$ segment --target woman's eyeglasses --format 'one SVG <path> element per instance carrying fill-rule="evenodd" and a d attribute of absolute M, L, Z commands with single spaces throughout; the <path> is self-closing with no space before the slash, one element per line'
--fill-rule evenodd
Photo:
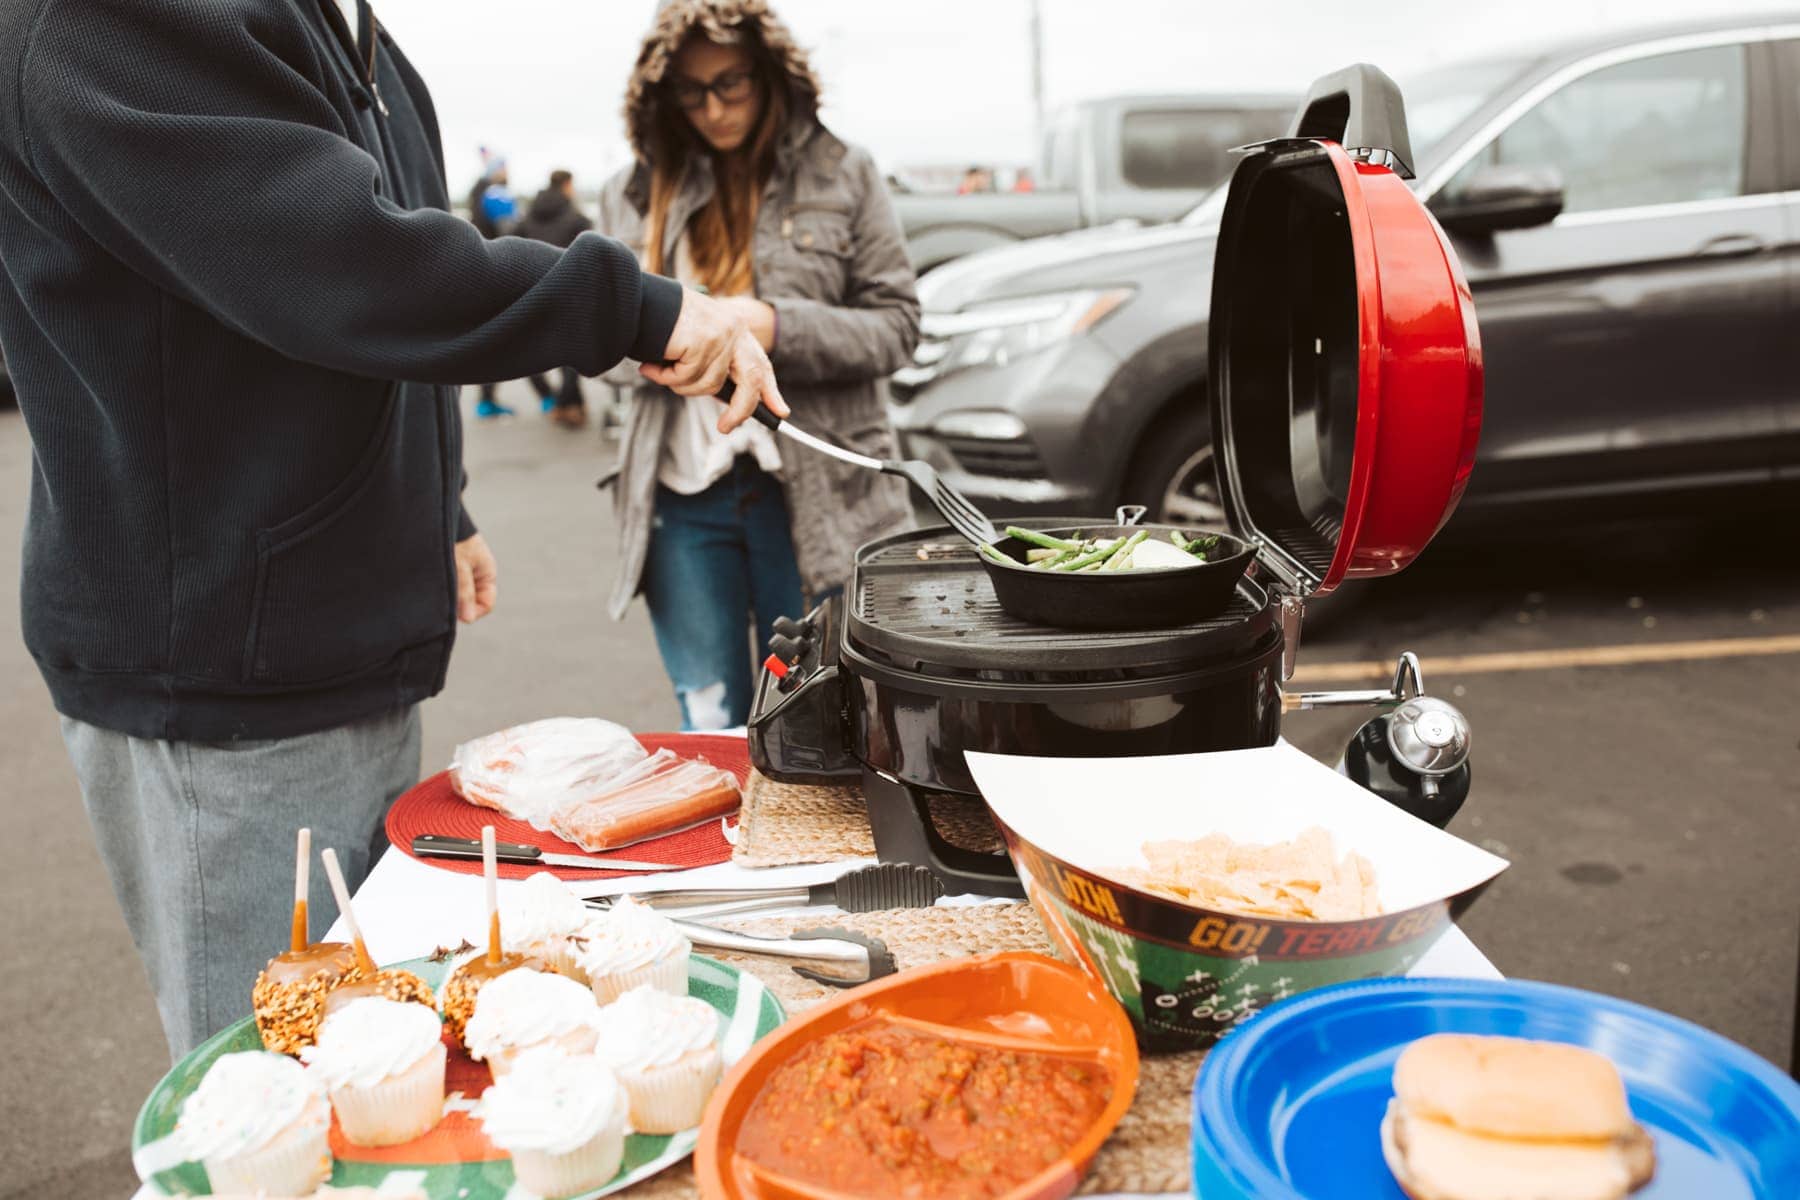
<path fill-rule="evenodd" d="M 678 78 L 669 84 L 669 91 L 682 109 L 691 111 L 704 107 L 709 92 L 727 105 L 740 103 L 748 99 L 754 89 L 754 73 L 747 68 L 723 73 L 708 84 Z"/>

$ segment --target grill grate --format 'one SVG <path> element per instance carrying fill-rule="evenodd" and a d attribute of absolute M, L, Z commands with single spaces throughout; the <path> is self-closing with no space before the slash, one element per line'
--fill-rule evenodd
<path fill-rule="evenodd" d="M 1003 612 L 975 549 L 941 529 L 905 534 L 866 546 L 858 555 L 848 632 L 854 645 L 904 669 L 1002 679 L 1035 678 L 1113 678 L 1146 671 L 1190 668 L 1200 659 L 1237 653 L 1261 640 L 1274 623 L 1265 595 L 1253 581 L 1245 580 L 1227 611 L 1203 622 L 1162 630 L 1092 631 L 1062 630 L 1022 621 Z"/>

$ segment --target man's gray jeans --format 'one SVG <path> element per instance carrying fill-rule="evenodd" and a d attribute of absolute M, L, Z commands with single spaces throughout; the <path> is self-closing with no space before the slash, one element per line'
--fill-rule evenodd
<path fill-rule="evenodd" d="M 389 804 L 419 779 L 420 725 L 416 707 L 324 732 L 284 739 L 213 744 L 139 739 L 63 718 L 63 736 L 78 774 L 95 840 L 151 983 L 172 1055 L 178 1058 L 216 1031 L 251 1013 L 251 990 L 260 969 L 289 943 L 296 829 L 310 826 L 314 848 L 309 901 L 313 940 L 320 940 L 338 912 L 316 854 L 333 847 L 354 890 L 387 844 L 382 825 Z"/>

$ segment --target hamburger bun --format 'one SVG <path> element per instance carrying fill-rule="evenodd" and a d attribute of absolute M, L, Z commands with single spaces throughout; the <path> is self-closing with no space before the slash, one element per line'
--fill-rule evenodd
<path fill-rule="evenodd" d="M 1436 1034 L 1413 1043 L 1401 1054 L 1394 1073 L 1394 1091 L 1410 1115 L 1432 1118 L 1474 1133 L 1525 1139 L 1610 1139 L 1628 1134 L 1634 1126 L 1619 1073 L 1605 1057 L 1580 1047 L 1508 1037 Z"/>
<path fill-rule="evenodd" d="M 1655 1170 L 1654 1148 L 1648 1133 L 1638 1126 L 1621 1138 L 1604 1140 L 1516 1140 L 1471 1133 L 1444 1122 L 1408 1114 L 1399 1101 L 1393 1101 L 1381 1127 L 1383 1155 L 1398 1184 L 1411 1200 L 1619 1200 L 1649 1181 Z"/>
<path fill-rule="evenodd" d="M 1605 1057 L 1577 1047 L 1515 1038 L 1438 1035 L 1417 1041 L 1404 1051 L 1395 1067 L 1395 1097 L 1381 1126 L 1382 1152 L 1399 1186 L 1414 1200 L 1618 1200 L 1648 1182 L 1655 1170 L 1655 1149 L 1649 1134 L 1632 1119 L 1618 1072 Z"/>

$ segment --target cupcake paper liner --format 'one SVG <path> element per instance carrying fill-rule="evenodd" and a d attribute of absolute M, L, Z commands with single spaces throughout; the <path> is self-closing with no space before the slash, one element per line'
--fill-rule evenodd
<path fill-rule="evenodd" d="M 514 1175 L 520 1186 L 550 1200 L 577 1195 L 598 1188 L 610 1181 L 618 1172 L 623 1160 L 624 1144 L 623 1122 L 616 1115 L 587 1143 L 568 1153 L 554 1154 L 541 1151 L 519 1150 L 512 1152 Z"/>
<path fill-rule="evenodd" d="M 660 960 L 643 967 L 590 977 L 590 985 L 598 1002 L 603 1006 L 611 1003 L 627 992 L 641 986 L 649 985 L 660 991 L 676 996 L 686 996 L 688 992 L 687 954 L 683 953 Z"/>
<path fill-rule="evenodd" d="M 204 1163 L 213 1192 L 293 1196 L 310 1195 L 329 1178 L 332 1170 L 332 1157 L 329 1146 L 329 1116 L 309 1122 L 305 1113 L 301 1118 L 268 1143 L 246 1154 L 205 1159 Z"/>
<path fill-rule="evenodd" d="M 351 1085 L 331 1090 L 331 1099 L 345 1138 L 356 1145 L 370 1147 L 395 1145 L 413 1140 L 432 1130 L 441 1121 L 445 1096 L 446 1047 L 440 1042 L 414 1065 L 398 1075 L 370 1085 Z"/>
<path fill-rule="evenodd" d="M 686 1056 L 675 1063 L 642 1071 L 619 1071 L 629 1097 L 631 1127 L 636 1133 L 671 1134 L 700 1125 L 707 1101 L 721 1078 L 722 1062 L 720 1053 L 715 1045 Z"/>

